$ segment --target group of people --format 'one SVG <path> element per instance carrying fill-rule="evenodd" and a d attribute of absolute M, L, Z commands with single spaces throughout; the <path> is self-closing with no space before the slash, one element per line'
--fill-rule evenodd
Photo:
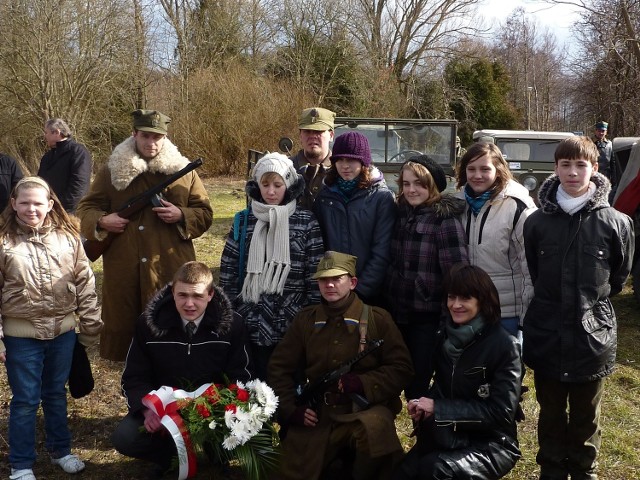
<path fill-rule="evenodd" d="M 598 170 L 598 149 L 586 136 L 562 140 L 555 153 L 556 172 L 541 186 L 538 209 L 523 186 L 514 181 L 499 149 L 489 142 L 472 144 L 459 158 L 456 193 L 446 193 L 447 179 L 442 167 L 426 155 L 412 157 L 401 166 L 397 200 L 372 162 L 367 138 L 354 130 L 334 138 L 334 112 L 318 107 L 303 110 L 298 123 L 302 150 L 292 158 L 270 152 L 256 163 L 246 184 L 249 207 L 235 215 L 221 258 L 219 287 L 215 285 L 210 267 L 196 260 L 192 240 L 210 228 L 213 212 L 199 176 L 193 170 L 174 181 L 150 206 L 127 218 L 118 215 L 119 208 L 185 167 L 189 162 L 166 137 L 170 118 L 153 109 L 133 112 L 133 135 L 116 147 L 77 205 L 80 231 L 52 184 L 36 176 L 19 180 L 2 215 L 0 255 L 0 290 L 2 294 L 0 360 L 5 362 L 12 391 L 9 440 L 12 480 L 34 480 L 35 412 L 42 401 L 49 454 L 64 471 L 75 474 L 85 466 L 70 450 L 65 391 L 75 341 L 88 346 L 100 340 L 101 357 L 125 361 L 121 386 L 130 411 L 113 432 L 112 443 L 122 454 L 154 462 L 157 476 L 169 469 L 176 449 L 157 415 L 141 403 L 147 393 L 164 385 L 187 389 L 206 382 L 266 380 L 278 394 L 283 460 L 275 478 L 425 479 L 502 478 L 520 458 L 516 424 L 525 363 L 532 369 L 540 411 L 538 429 L 540 480 L 596 479 L 595 462 L 600 443 L 600 404 L 604 380 L 615 363 L 616 319 L 608 297 L 622 290 L 633 256 L 633 230 L 630 219 L 607 205 L 610 183 Z M 316 380 L 376 344 L 314 402 L 299 403 L 300 385 Z M 111 242 L 104 254 L 102 311 L 98 308 L 93 277 L 79 234 L 89 240 Z M 402 407 L 401 392 L 418 441 L 405 457 L 393 423 Z"/>

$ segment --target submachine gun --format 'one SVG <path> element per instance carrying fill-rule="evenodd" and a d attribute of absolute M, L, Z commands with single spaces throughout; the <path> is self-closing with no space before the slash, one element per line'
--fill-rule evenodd
<path fill-rule="evenodd" d="M 308 382 L 300 387 L 296 399 L 296 405 L 300 406 L 305 405 L 317 412 L 317 408 L 320 401 L 329 387 L 338 381 L 342 375 L 350 372 L 354 365 L 371 353 L 383 345 L 384 339 L 379 339 L 368 342 L 370 346 L 352 358 L 342 363 L 335 369 L 326 373 L 320 378 L 313 382 Z M 364 396 L 350 392 L 349 396 L 361 411 L 369 407 L 369 402 Z"/>
<path fill-rule="evenodd" d="M 165 180 L 142 193 L 131 198 L 123 205 L 115 211 L 121 218 L 129 218 L 146 207 L 151 204 L 155 207 L 161 207 L 162 191 L 174 182 L 185 175 L 199 167 L 203 164 L 202 158 L 198 158 L 180 170 L 170 176 Z M 84 240 L 83 245 L 87 256 L 92 262 L 98 259 L 110 246 L 117 233 L 109 232 L 103 241 L 93 240 Z"/>

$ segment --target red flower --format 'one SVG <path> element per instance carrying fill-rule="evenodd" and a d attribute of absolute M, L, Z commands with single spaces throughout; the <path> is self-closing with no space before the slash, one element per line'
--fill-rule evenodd
<path fill-rule="evenodd" d="M 212 385 L 212 386 L 208 387 L 203 394 L 203 396 L 213 404 L 217 403 L 220 399 L 219 391 L 216 387 Z"/>
<path fill-rule="evenodd" d="M 239 401 L 243 402 L 247 402 L 249 399 L 249 392 L 246 390 L 239 388 L 237 391 L 237 397 Z"/>
<path fill-rule="evenodd" d="M 238 390 L 238 388 L 237 384 L 230 384 L 228 387 L 228 388 L 230 391 L 234 391 Z"/>
<path fill-rule="evenodd" d="M 204 404 L 199 403 L 196 405 L 196 409 L 200 416 L 204 418 L 208 418 L 211 415 L 208 409 Z"/>
<path fill-rule="evenodd" d="M 229 404 L 225 406 L 225 411 L 230 411 L 235 414 L 237 410 L 237 406 L 234 404 Z"/>

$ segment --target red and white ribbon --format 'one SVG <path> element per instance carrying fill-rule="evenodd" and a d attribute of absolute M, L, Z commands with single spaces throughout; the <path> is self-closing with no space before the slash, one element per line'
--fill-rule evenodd
<path fill-rule="evenodd" d="M 201 396 L 211 384 L 203 385 L 193 392 L 188 392 L 170 387 L 164 386 L 156 390 L 150 392 L 142 398 L 142 403 L 161 418 L 161 423 L 170 433 L 176 445 L 177 452 L 179 463 L 179 472 L 178 480 L 183 480 L 193 477 L 197 472 L 197 460 L 190 439 L 187 429 L 178 412 L 177 399 L 195 398 Z"/>

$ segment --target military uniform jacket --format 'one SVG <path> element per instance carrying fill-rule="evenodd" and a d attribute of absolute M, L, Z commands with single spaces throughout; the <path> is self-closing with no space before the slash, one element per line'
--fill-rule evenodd
<path fill-rule="evenodd" d="M 367 410 L 353 413 L 352 404 L 331 406 L 321 405 L 318 412 L 320 422 L 313 428 L 291 425 L 283 444 L 285 461 L 282 466 L 283 478 L 313 480 L 319 477 L 331 427 L 336 422 L 362 422 L 367 429 L 371 449 L 370 456 L 376 457 L 399 451 L 401 447 L 395 429 L 394 420 L 401 407 L 399 395 L 413 374 L 410 356 L 399 331 L 390 316 L 385 310 L 374 307 L 368 321 L 368 336 L 369 340 L 384 339 L 384 345 L 355 365 L 352 372 L 358 375 L 363 384 L 365 396 L 372 406 Z M 365 304 L 354 294 L 353 300 L 341 320 L 329 319 L 322 305 L 307 307 L 299 312 L 285 336 L 272 355 L 269 366 L 269 383 L 279 397 L 279 417 L 286 421 L 296 409 L 294 376 L 299 366 L 304 368 L 304 376 L 311 382 L 358 354 L 360 336 L 358 326 Z M 337 393 L 337 385 L 329 390 Z"/>
<path fill-rule="evenodd" d="M 129 218 L 130 222 L 123 233 L 116 235 L 109 249 L 103 254 L 104 276 L 102 289 L 104 330 L 101 340 L 101 356 L 114 360 L 123 360 L 132 337 L 135 321 L 155 292 L 169 282 L 178 268 L 187 261 L 196 260 L 192 240 L 207 231 L 212 222 L 212 211 L 207 193 L 197 173 L 193 171 L 171 184 L 163 193 L 166 199 L 181 209 L 183 216 L 183 222 L 168 224 L 159 219 L 150 205 Z M 89 240 L 103 240 L 108 233 L 97 229 L 97 223 L 101 216 L 116 211 L 129 200 L 163 181 L 170 175 L 185 167 L 188 161 L 167 138 L 159 154 L 148 162 L 136 154 L 134 138 L 130 137 L 115 148 L 107 163 L 96 175 L 89 192 L 79 204 L 77 214 L 80 218 L 82 233 Z"/>

